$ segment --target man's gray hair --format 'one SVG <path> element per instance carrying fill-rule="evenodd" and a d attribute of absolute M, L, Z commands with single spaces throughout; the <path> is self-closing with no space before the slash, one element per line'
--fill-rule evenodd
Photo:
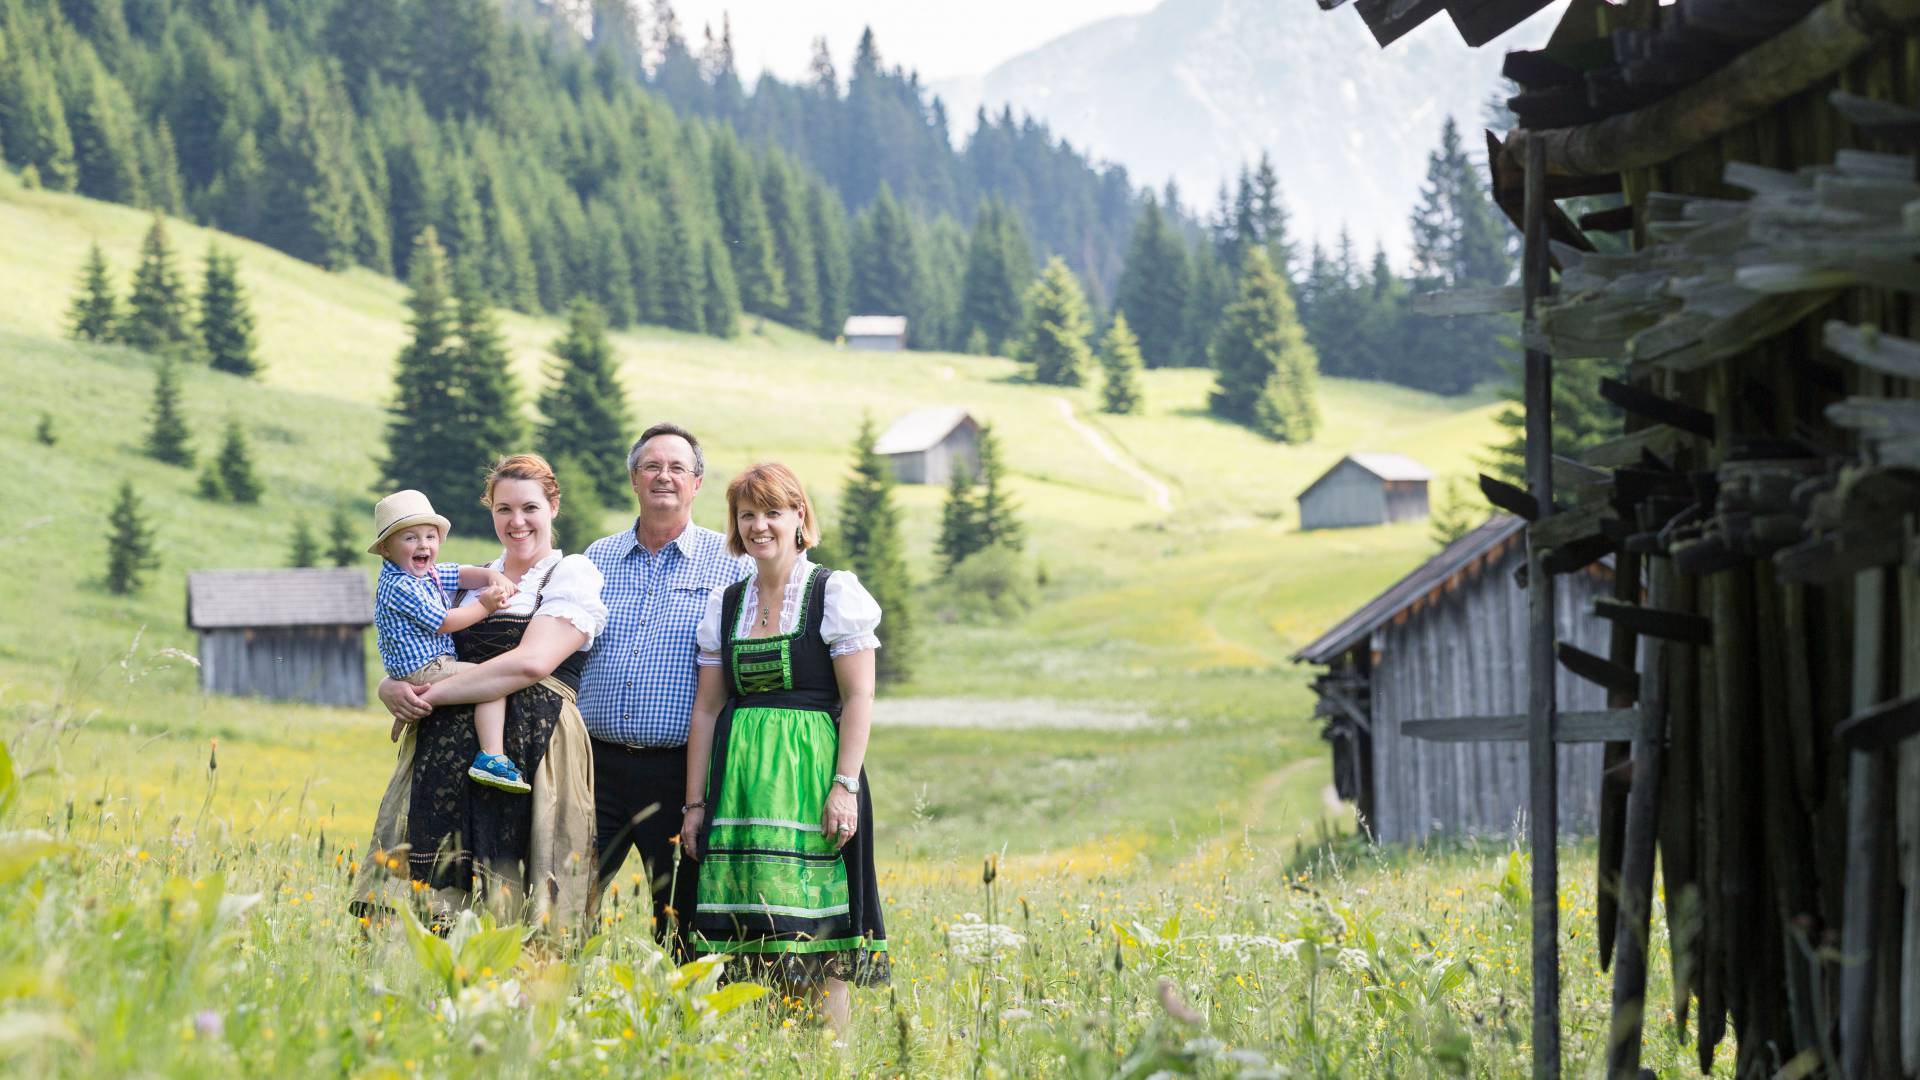
<path fill-rule="evenodd" d="M 646 443 L 656 437 L 666 435 L 678 436 L 688 443 L 694 455 L 694 476 L 704 476 L 704 454 L 699 441 L 691 432 L 676 424 L 669 422 L 659 422 L 646 429 L 632 445 L 627 458 L 627 466 L 630 474 L 638 467 L 641 454 Z"/>

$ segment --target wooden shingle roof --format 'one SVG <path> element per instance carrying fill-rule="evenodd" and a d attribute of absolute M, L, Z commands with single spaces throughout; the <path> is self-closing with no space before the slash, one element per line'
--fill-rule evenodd
<path fill-rule="evenodd" d="M 187 623 L 190 629 L 207 629 L 326 625 L 366 626 L 372 623 L 373 603 L 366 572 L 352 568 L 295 568 L 291 569 L 190 571 L 187 586 Z"/>

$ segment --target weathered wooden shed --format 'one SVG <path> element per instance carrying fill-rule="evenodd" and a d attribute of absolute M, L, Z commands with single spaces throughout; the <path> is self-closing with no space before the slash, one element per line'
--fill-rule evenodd
<path fill-rule="evenodd" d="M 1462 738 L 1473 733 L 1449 726 L 1450 718 L 1510 715 L 1518 727 L 1527 695 L 1526 595 L 1514 578 L 1525 562 L 1523 520 L 1502 514 L 1459 539 L 1302 649 L 1293 659 L 1327 668 L 1315 681 L 1324 736 L 1333 748 L 1336 790 L 1357 804 L 1366 831 L 1380 843 L 1417 842 L 1434 835 L 1511 835 L 1524 822 L 1529 792 L 1526 745 L 1515 739 Z M 1601 748 L 1589 744 L 1560 747 L 1559 827 L 1563 834 L 1591 833 L 1597 816 Z M 1610 574 L 1597 565 L 1557 595 L 1559 638 L 1592 649 L 1605 647 L 1609 627 L 1591 613 L 1591 600 L 1610 591 Z M 1563 716 L 1605 708 L 1605 692 L 1590 684 L 1568 683 L 1559 688 Z"/>
<path fill-rule="evenodd" d="M 905 316 L 887 315 L 856 315 L 848 317 L 843 325 L 843 337 L 847 348 L 874 351 L 900 351 L 906 348 L 908 321 Z"/>
<path fill-rule="evenodd" d="M 372 621 L 372 598 L 365 572 L 351 568 L 299 568 L 267 570 L 214 570 L 189 572 L 187 586 L 187 625 L 198 633 L 201 686 L 210 692 L 355 707 L 365 705 L 367 680 L 364 633 Z"/>
<path fill-rule="evenodd" d="M 1429 514 L 1428 487 L 1433 475 L 1425 466 L 1403 455 L 1384 453 L 1354 453 L 1345 456 L 1298 495 L 1301 529 L 1356 527 L 1425 519 Z"/>
<path fill-rule="evenodd" d="M 976 475 L 979 468 L 979 425 L 966 410 L 958 407 L 944 406 L 916 410 L 897 419 L 876 441 L 876 452 L 888 459 L 897 480 L 903 483 L 928 484 L 947 484 L 957 468 Z"/>
<path fill-rule="evenodd" d="M 1920 543 L 1920 166 L 1920 0 L 1638 0 L 1618 5 L 1572 0 L 1546 48 L 1507 56 L 1519 128 L 1488 143 L 1494 201 L 1522 224 L 1527 242 L 1521 288 L 1451 298 L 1449 311 L 1525 309 L 1528 491 L 1482 482 L 1492 498 L 1526 517 L 1534 607 L 1529 629 L 1534 655 L 1551 655 L 1554 578 L 1611 551 L 1622 588 L 1607 611 L 1616 629 L 1606 657 L 1575 657 L 1568 670 L 1609 683 L 1613 721 L 1588 731 L 1609 739 L 1600 818 L 1597 944 L 1614 973 L 1608 1075 L 1638 1076 L 1655 869 L 1665 896 L 1675 1018 L 1693 1028 L 1703 1070 L 1733 1034 L 1737 1076 L 1920 1077 Z M 1552 845 L 1534 842 L 1534 1075 L 1560 1075 L 1557 859 Z M 1560 360 L 1614 363 L 1600 391 L 1627 413 L 1626 435 L 1567 460 L 1554 457 L 1550 403 Z M 1445 9 L 1471 43 L 1487 40 L 1543 3 L 1360 0 L 1354 5 L 1383 42 Z M 1555 665 L 1534 665 L 1528 723 L 1534 806 L 1553 806 L 1555 744 L 1568 736 L 1551 703 Z M 1614 206 L 1560 202 L 1617 195 Z"/>

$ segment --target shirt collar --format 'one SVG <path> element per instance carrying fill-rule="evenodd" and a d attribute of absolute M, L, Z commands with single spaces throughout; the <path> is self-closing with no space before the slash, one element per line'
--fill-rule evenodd
<path fill-rule="evenodd" d="M 667 547 L 677 548 L 682 556 L 690 558 L 697 555 L 696 525 L 690 520 L 677 536 L 661 549 L 663 553 Z M 632 526 L 624 532 L 625 544 L 622 554 L 628 556 L 644 550 L 638 539 L 639 520 L 637 516 Z"/>
<path fill-rule="evenodd" d="M 383 558 L 380 574 L 381 578 L 392 577 L 409 578 L 413 576 L 406 570 L 390 560 Z"/>

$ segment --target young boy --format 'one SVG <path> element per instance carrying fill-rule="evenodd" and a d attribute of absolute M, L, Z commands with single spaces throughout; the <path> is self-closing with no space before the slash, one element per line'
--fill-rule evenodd
<path fill-rule="evenodd" d="M 451 523 L 435 512 L 425 494 L 415 490 L 403 490 L 381 499 L 375 509 L 376 538 L 368 550 L 385 558 L 375 593 L 375 619 L 381 656 L 389 677 L 424 687 L 475 665 L 457 661 L 451 634 L 481 621 L 510 599 L 516 587 L 489 568 L 434 561 Z M 503 754 L 505 700 L 499 699 L 476 704 L 474 724 L 480 747 L 468 773 L 478 784 L 524 794 L 532 790 L 515 764 Z M 478 590 L 478 603 L 449 609 L 446 593 L 458 588 Z M 397 739 L 402 724 L 396 720 L 392 736 Z"/>

